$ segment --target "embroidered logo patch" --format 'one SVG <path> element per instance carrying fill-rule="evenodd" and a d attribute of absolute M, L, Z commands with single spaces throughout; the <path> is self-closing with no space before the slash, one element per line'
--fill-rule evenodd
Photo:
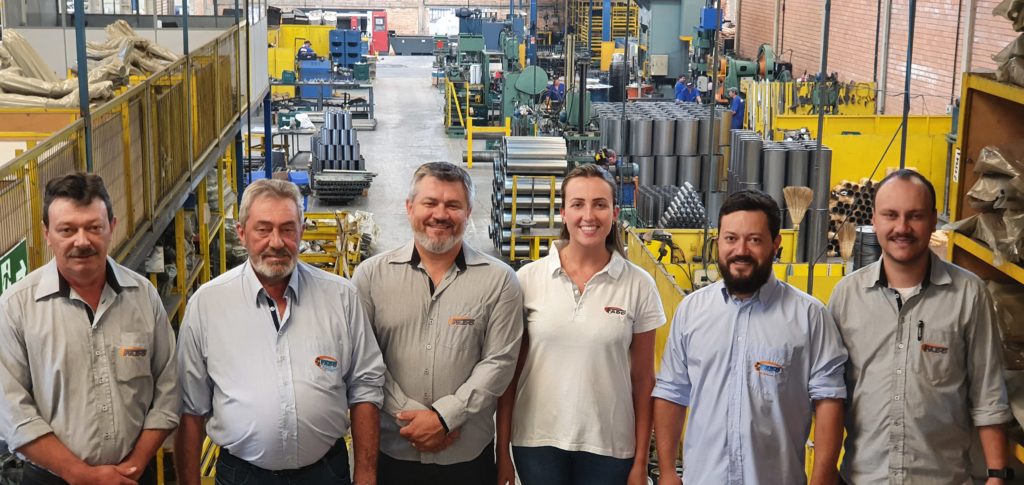
<path fill-rule="evenodd" d="M 338 368 L 338 362 L 335 358 L 328 356 L 321 355 L 315 358 L 314 363 L 323 370 L 329 372 L 335 372 Z"/>
<path fill-rule="evenodd" d="M 604 307 L 604 311 L 608 314 L 617 315 L 626 315 L 626 310 L 617 307 L 607 306 L 608 307 Z"/>
<path fill-rule="evenodd" d="M 934 344 L 928 344 L 926 343 L 921 346 L 923 352 L 929 353 L 942 354 L 948 354 L 948 347 Z"/>
<path fill-rule="evenodd" d="M 451 326 L 471 326 L 475 324 L 475 319 L 471 317 L 465 316 L 454 316 L 449 319 L 448 324 Z"/>
<path fill-rule="evenodd" d="M 119 355 L 122 357 L 145 357 L 147 354 L 147 349 L 142 347 L 136 347 L 122 346 L 119 350 Z"/>
<path fill-rule="evenodd" d="M 759 361 L 753 365 L 755 370 L 759 375 L 770 377 L 775 377 L 783 372 L 784 368 L 781 364 L 769 361 Z"/>

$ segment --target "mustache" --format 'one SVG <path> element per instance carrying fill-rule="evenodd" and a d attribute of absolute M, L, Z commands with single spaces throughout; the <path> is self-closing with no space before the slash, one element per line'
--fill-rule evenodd
<path fill-rule="evenodd" d="M 434 219 L 432 218 L 425 222 L 424 225 L 430 227 L 441 227 L 450 228 L 455 226 L 451 221 Z"/>
<path fill-rule="evenodd" d="M 95 248 L 91 247 L 79 248 L 74 248 L 70 250 L 67 254 L 68 257 L 75 258 L 81 258 L 94 256 L 98 254 L 98 252 Z"/>
<path fill-rule="evenodd" d="M 737 257 L 730 258 L 727 262 L 727 264 L 740 263 L 745 263 L 753 265 L 757 263 L 752 257 L 746 256 L 735 256 Z"/>
<path fill-rule="evenodd" d="M 889 235 L 888 239 L 892 240 L 901 238 L 906 239 L 913 241 L 917 241 L 917 237 L 911 233 L 894 233 Z"/>
<path fill-rule="evenodd" d="M 269 249 L 269 248 L 260 253 L 260 257 L 288 257 L 293 254 L 285 248 L 274 250 L 276 249 Z"/>

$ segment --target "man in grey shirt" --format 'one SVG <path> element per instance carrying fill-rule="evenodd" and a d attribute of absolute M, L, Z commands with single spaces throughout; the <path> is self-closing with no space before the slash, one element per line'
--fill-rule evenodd
<path fill-rule="evenodd" d="M 178 365 L 183 396 L 182 419 L 175 446 L 179 484 L 199 485 L 199 459 L 204 430 L 221 449 L 217 464 L 217 483 L 223 485 L 349 484 L 350 471 L 344 438 L 351 424 L 354 449 L 354 484 L 375 484 L 379 421 L 378 409 L 383 399 L 384 367 L 381 355 L 354 286 L 346 280 L 298 261 L 298 246 L 303 232 L 301 195 L 296 185 L 282 180 L 259 180 L 244 190 L 237 231 L 250 256 L 247 262 L 207 283 L 189 300 L 179 340 Z"/>
<path fill-rule="evenodd" d="M 882 259 L 849 275 L 835 287 L 829 305 L 849 352 L 846 376 L 849 395 L 846 417 L 847 437 L 840 475 L 849 484 L 888 483 L 898 485 L 928 484 L 971 485 L 968 455 L 972 431 L 979 434 L 988 470 L 988 485 L 999 485 L 1012 476 L 1007 466 L 1007 440 L 1003 424 L 1011 419 L 1004 382 L 1001 348 L 992 301 L 982 281 L 972 274 L 933 255 L 928 246 L 937 219 L 934 188 L 926 178 L 911 170 L 899 170 L 887 176 L 876 186 L 873 222 L 882 252 Z"/>
<path fill-rule="evenodd" d="M 156 484 L 155 467 L 149 466 L 154 454 L 178 421 L 174 337 L 158 293 L 148 280 L 107 257 L 116 224 L 110 199 L 100 176 L 75 173 L 49 181 L 44 194 L 43 223 L 45 238 L 55 258 L 6 290 L 0 298 L 0 389 L 4 395 L 0 409 L 0 434 L 17 453 L 28 459 L 22 484 Z"/>
<path fill-rule="evenodd" d="M 497 482 L 494 455 L 494 415 L 498 397 L 504 392 L 514 373 L 522 332 L 522 295 L 514 272 L 506 264 L 476 251 L 462 240 L 473 197 L 473 184 L 466 170 L 445 161 L 424 164 L 415 172 L 406 207 L 415 238 L 403 247 L 380 254 L 359 265 L 353 278 L 380 344 L 388 369 L 381 425 L 380 485 L 492 485 Z"/>

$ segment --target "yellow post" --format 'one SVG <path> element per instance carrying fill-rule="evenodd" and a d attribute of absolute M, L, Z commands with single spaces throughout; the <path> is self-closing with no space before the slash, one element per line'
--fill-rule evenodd
<path fill-rule="evenodd" d="M 466 127 L 467 149 L 467 165 L 470 170 L 473 166 L 473 118 L 468 116 Z"/>
<path fill-rule="evenodd" d="M 505 120 L 505 136 L 511 136 L 511 117 L 506 117 Z"/>
<path fill-rule="evenodd" d="M 513 175 L 512 180 L 512 196 L 511 213 L 510 234 L 510 238 L 509 261 L 515 261 L 515 248 L 516 238 L 515 234 L 517 205 L 517 186 L 519 175 Z M 498 197 L 504 197 L 500 193 Z M 500 241 L 500 233 L 498 238 Z"/>
<path fill-rule="evenodd" d="M 29 263 L 30 269 L 36 269 L 43 265 L 43 249 L 45 245 L 42 232 L 42 205 L 38 165 L 38 159 L 33 159 L 28 162 L 27 179 L 27 191 L 30 207 L 30 213 L 29 230 L 30 234 L 29 245 Z M 21 155 L 17 151 L 16 156 Z"/>
<path fill-rule="evenodd" d="M 128 213 L 126 215 L 127 233 L 129 237 L 135 233 L 135 213 L 132 183 L 131 150 L 131 145 L 129 111 L 129 102 L 124 102 L 120 110 L 122 130 L 121 136 L 123 155 L 125 195 Z"/>
<path fill-rule="evenodd" d="M 201 264 L 202 266 L 200 280 L 203 282 L 209 281 L 211 272 L 210 265 L 209 242 L 210 243 L 208 223 L 206 213 L 209 208 L 209 200 L 207 192 L 207 183 L 204 177 L 199 183 L 196 189 L 198 202 L 197 207 L 197 217 L 199 232 L 199 239 L 200 243 L 197 249 L 202 256 Z"/>
<path fill-rule="evenodd" d="M 162 446 L 156 451 L 156 463 L 157 485 L 165 485 L 164 455 L 164 451 Z"/>
<path fill-rule="evenodd" d="M 188 271 L 185 258 L 185 212 L 183 208 L 178 208 L 175 218 L 175 240 L 176 262 L 177 271 L 176 278 L 176 286 L 181 299 L 175 311 L 177 321 L 180 322 L 184 312 L 185 306 L 185 296 L 187 293 L 187 287 Z"/>
<path fill-rule="evenodd" d="M 446 119 L 445 124 L 446 128 L 451 126 L 451 96 L 452 86 L 451 82 L 446 79 L 445 82 L 445 107 Z"/>
<path fill-rule="evenodd" d="M 224 178 L 227 171 L 228 171 L 226 166 L 229 162 L 233 149 L 230 145 L 226 151 L 226 155 L 218 160 L 217 171 L 217 188 L 218 192 L 217 197 L 219 210 L 222 221 L 218 229 L 218 237 L 219 269 L 218 274 L 222 274 L 227 271 L 226 262 L 226 253 L 225 236 L 227 221 L 227 213 L 224 194 Z"/>

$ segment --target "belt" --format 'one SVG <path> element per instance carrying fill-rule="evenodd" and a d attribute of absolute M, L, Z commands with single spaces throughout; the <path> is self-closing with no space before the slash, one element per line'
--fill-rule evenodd
<path fill-rule="evenodd" d="M 279 477 L 290 477 L 302 474 L 317 466 L 323 462 L 329 461 L 343 453 L 347 453 L 347 448 L 343 438 L 337 441 L 320 459 L 308 465 L 295 469 L 273 470 L 265 469 L 233 455 L 226 449 L 222 449 L 218 459 L 234 465 L 240 465 L 254 468 L 264 473 Z"/>

